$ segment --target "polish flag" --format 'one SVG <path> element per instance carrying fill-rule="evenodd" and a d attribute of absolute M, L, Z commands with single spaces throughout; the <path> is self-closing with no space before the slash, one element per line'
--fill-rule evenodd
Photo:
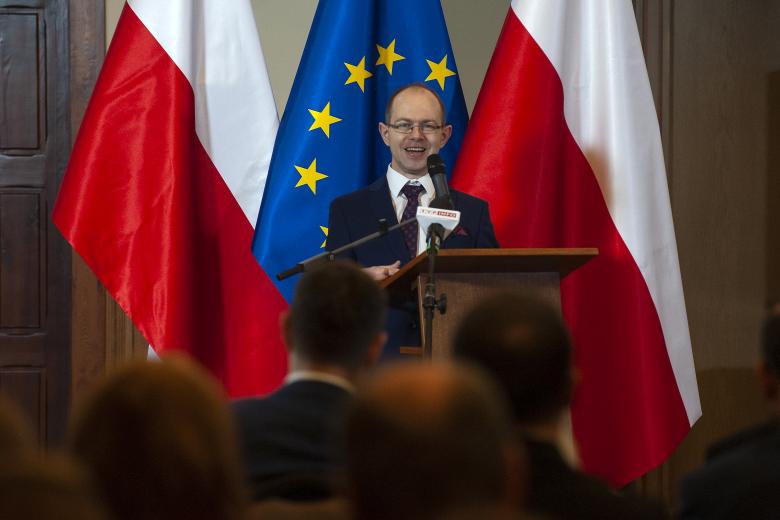
<path fill-rule="evenodd" d="M 599 256 L 561 281 L 562 309 L 575 343 L 575 361 L 581 376 L 572 409 L 573 428 L 583 468 L 620 486 L 644 474 L 665 460 L 701 415 L 658 124 L 631 2 L 627 0 L 592 2 L 560 0 L 513 0 L 478 99 L 453 176 L 453 186 L 488 200 L 498 238 L 503 247 L 598 247 Z"/>
<path fill-rule="evenodd" d="M 286 372 L 286 355 L 278 334 L 278 315 L 287 305 L 251 254 L 251 241 L 278 124 L 278 119 L 249 0 L 129 0 L 123 11 L 80 130 L 54 209 L 53 221 L 158 353 L 186 351 L 212 371 L 223 383 L 231 396 L 265 393 L 278 386 Z"/>

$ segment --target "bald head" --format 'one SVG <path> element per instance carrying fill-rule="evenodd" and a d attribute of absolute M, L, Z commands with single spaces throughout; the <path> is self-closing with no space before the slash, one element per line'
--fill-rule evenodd
<path fill-rule="evenodd" d="M 349 481 L 358 518 L 426 518 L 450 508 L 500 502 L 504 497 L 506 472 L 504 450 L 508 437 L 508 421 L 503 401 L 495 386 L 482 374 L 472 369 L 450 364 L 431 365 L 415 363 L 398 365 L 384 370 L 357 397 L 348 419 L 347 440 Z"/>
<path fill-rule="evenodd" d="M 411 83 L 397 89 L 388 99 L 385 109 L 385 122 L 393 122 L 393 110 L 396 99 L 410 93 L 421 93 L 428 97 L 435 102 L 439 109 L 439 120 L 442 124 L 446 122 L 446 109 L 444 103 L 438 93 L 423 83 Z"/>

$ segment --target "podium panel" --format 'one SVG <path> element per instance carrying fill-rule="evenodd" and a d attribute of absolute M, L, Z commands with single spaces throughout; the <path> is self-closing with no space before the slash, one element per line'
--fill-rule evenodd
<path fill-rule="evenodd" d="M 561 248 L 557 249 L 485 249 L 441 250 L 435 260 L 435 277 L 437 295 L 446 294 L 447 306 L 445 314 L 436 312 L 432 324 L 432 346 L 423 344 L 426 334 L 423 303 L 425 285 L 428 279 L 428 255 L 424 253 L 415 258 L 396 274 L 381 283 L 389 293 L 390 300 L 396 302 L 408 300 L 411 291 L 416 297 L 420 319 L 421 347 L 401 347 L 401 354 L 412 356 L 438 358 L 449 357 L 453 337 L 461 320 L 472 306 L 489 294 L 504 290 L 515 289 L 527 290 L 560 309 L 560 279 L 598 254 L 598 250 L 594 248 Z"/>
<path fill-rule="evenodd" d="M 431 354 L 432 358 L 449 357 L 452 341 L 459 323 L 476 303 L 491 293 L 509 290 L 521 290 L 530 292 L 548 302 L 560 311 L 560 275 L 556 272 L 551 273 L 480 273 L 476 274 L 448 273 L 436 276 L 437 291 L 447 295 L 448 305 L 445 314 L 436 313 L 433 322 L 433 346 Z M 417 291 L 421 328 L 421 338 L 425 338 L 425 324 L 422 305 L 427 275 L 420 275 L 414 286 L 421 288 Z M 416 351 L 407 351 L 408 354 L 423 355 L 422 348 L 418 347 Z"/>

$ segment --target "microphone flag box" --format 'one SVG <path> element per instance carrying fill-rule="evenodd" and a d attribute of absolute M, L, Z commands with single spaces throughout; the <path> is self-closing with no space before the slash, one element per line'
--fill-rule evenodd
<path fill-rule="evenodd" d="M 425 207 L 418 207 L 416 217 L 419 224 L 426 232 L 431 225 L 436 224 L 440 224 L 446 231 L 453 231 L 460 221 L 460 212 L 453 210 Z"/>

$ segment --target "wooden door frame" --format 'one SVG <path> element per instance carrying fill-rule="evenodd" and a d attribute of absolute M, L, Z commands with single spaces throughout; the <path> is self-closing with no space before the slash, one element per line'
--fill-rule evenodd
<path fill-rule="evenodd" d="M 78 254 L 71 249 L 72 260 L 71 369 L 71 396 L 76 399 L 111 367 L 127 359 L 144 355 L 146 348 L 146 342 Z M 103 62 L 106 48 L 106 12 L 104 0 L 69 0 L 70 12 L 70 124 L 73 144 L 75 139 Z"/>

